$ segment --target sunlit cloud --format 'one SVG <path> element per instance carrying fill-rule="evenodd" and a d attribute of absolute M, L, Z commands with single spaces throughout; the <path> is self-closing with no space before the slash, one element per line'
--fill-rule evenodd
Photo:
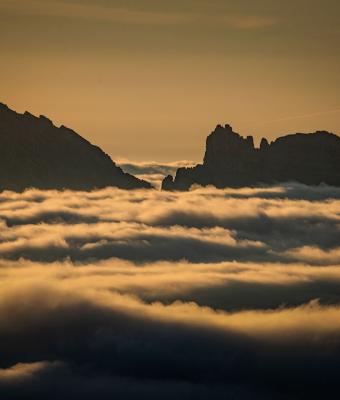
<path fill-rule="evenodd" d="M 19 363 L 12 366 L 8 368 L 0 368 L 0 383 L 6 381 L 13 382 L 31 378 L 38 373 L 49 368 L 51 366 L 53 366 L 53 363 L 45 362 L 39 361 L 41 362 L 25 363 Z"/>
<path fill-rule="evenodd" d="M 187 398 L 188 393 L 196 398 L 219 398 L 236 394 L 239 399 L 262 399 L 264 391 L 270 397 L 279 390 L 282 399 L 321 394 L 317 379 L 321 373 L 329 388 L 338 386 L 337 362 L 340 349 L 340 260 L 339 256 L 340 224 L 340 190 L 328 186 L 312 187 L 291 183 L 280 186 L 220 190 L 196 187 L 189 192 L 165 192 L 154 190 L 127 191 L 111 188 L 88 192 L 27 190 L 22 193 L 5 191 L 0 194 L 0 349 L 0 394 L 19 399 L 23 391 L 33 398 L 43 398 L 54 392 L 65 398 L 76 392 L 86 399 L 120 392 L 122 398 L 135 399 L 142 393 L 149 398 Z M 157 168 L 152 164 L 140 168 Z M 56 382 L 62 383 L 57 391 Z"/>

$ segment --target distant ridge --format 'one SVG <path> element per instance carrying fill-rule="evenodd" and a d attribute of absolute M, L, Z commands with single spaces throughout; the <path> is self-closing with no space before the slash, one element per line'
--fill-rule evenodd
<path fill-rule="evenodd" d="M 269 144 L 265 138 L 261 139 L 260 149 L 255 148 L 252 135 L 245 138 L 234 132 L 230 125 L 218 125 L 212 133 L 207 137 L 205 154 L 203 164 L 199 164 L 191 168 L 179 168 L 174 179 L 170 174 L 163 181 L 162 190 L 188 190 L 192 184 L 207 185 L 213 185 L 217 188 L 251 186 L 259 184 L 271 184 L 294 181 L 309 185 L 327 184 L 336 186 L 340 186 L 340 137 L 326 131 L 319 131 L 308 134 L 298 133 L 280 137 Z"/>
<path fill-rule="evenodd" d="M 0 102 L 0 190 L 6 189 L 20 191 L 30 187 L 45 189 L 63 189 L 88 190 L 110 186 L 126 189 L 151 188 L 150 184 L 122 171 L 111 159 L 108 155 L 72 130 L 64 126 L 57 127 L 47 118 L 43 116 L 37 117 L 27 112 L 19 114 L 11 110 L 5 105 Z"/>

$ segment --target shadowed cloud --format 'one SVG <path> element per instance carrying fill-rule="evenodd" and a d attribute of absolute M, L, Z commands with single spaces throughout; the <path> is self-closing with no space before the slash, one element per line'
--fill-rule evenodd
<path fill-rule="evenodd" d="M 26 190 L 22 193 L 5 191 L 0 194 L 0 354 L 0 394 L 7 398 L 71 398 L 74 392 L 86 400 L 94 397 L 134 399 L 140 398 L 159 399 L 186 398 L 288 399 L 321 398 L 325 386 L 330 392 L 337 388 L 340 353 L 340 322 L 339 189 L 325 186 L 315 187 L 289 184 L 283 186 L 235 189 L 196 188 L 184 193 L 149 190 L 126 191 L 117 189 L 104 189 L 91 192 Z"/>

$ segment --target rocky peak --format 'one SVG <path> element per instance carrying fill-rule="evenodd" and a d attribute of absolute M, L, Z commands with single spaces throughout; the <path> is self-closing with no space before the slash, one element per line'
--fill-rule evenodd
<path fill-rule="evenodd" d="M 171 175 L 167 175 L 163 180 L 162 185 L 162 190 L 172 190 L 173 182 L 173 177 Z"/>
<path fill-rule="evenodd" d="M 309 185 L 327 184 L 336 186 L 340 186 L 340 137 L 326 131 L 317 131 L 313 133 L 299 133 L 283 136 L 270 143 L 264 137 L 261 141 L 259 149 L 255 149 L 252 136 L 243 137 L 233 131 L 230 125 L 217 125 L 214 131 L 207 137 L 206 148 L 203 165 L 199 164 L 191 168 L 178 168 L 175 178 L 166 177 L 162 189 L 171 190 L 188 190 L 192 184 L 207 185 L 213 185 L 219 188 L 250 186 L 261 184 L 274 184 L 294 181 Z"/>
<path fill-rule="evenodd" d="M 254 143 L 252 135 L 245 138 L 233 131 L 232 127 L 228 123 L 223 127 L 222 125 L 218 125 L 212 133 L 207 137 L 206 146 L 206 150 L 204 158 L 204 165 L 214 164 L 218 163 L 221 164 L 226 157 L 226 155 L 241 154 L 248 153 L 254 149 Z"/>
<path fill-rule="evenodd" d="M 43 115 L 40 115 L 39 118 L 42 123 L 48 126 L 53 126 L 53 124 L 51 120 Z"/>
<path fill-rule="evenodd" d="M 251 149 L 254 149 L 254 141 L 253 136 L 250 135 L 246 137 L 246 140 L 248 144 Z"/>
<path fill-rule="evenodd" d="M 261 151 L 265 150 L 269 148 L 269 144 L 267 139 L 266 138 L 262 138 L 260 144 L 260 149 Z"/>

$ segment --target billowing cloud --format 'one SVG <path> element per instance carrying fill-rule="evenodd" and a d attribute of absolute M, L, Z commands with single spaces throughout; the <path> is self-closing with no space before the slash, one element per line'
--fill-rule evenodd
<path fill-rule="evenodd" d="M 0 394 L 6 398 L 54 398 L 94 398 L 154 399 L 191 398 L 286 399 L 321 398 L 337 388 L 340 351 L 340 190 L 332 187 L 307 187 L 295 184 L 285 186 L 218 190 L 211 188 L 196 188 L 189 192 L 124 191 L 111 188 L 90 192 L 28 190 L 22 193 L 4 192 L 0 194 Z"/>
<path fill-rule="evenodd" d="M 0 198 L 0 220 L 3 228 L 0 233 L 0 256 L 14 259 L 22 257 L 35 260 L 55 261 L 69 257 L 75 261 L 99 260 L 115 257 L 142 263 L 150 261 L 184 259 L 195 262 L 237 261 L 288 262 L 300 261 L 318 265 L 336 264 L 338 258 L 329 256 L 329 250 L 336 256 L 340 242 L 340 204 L 338 198 L 340 192 L 336 189 L 324 187 L 310 189 L 302 186 L 293 184 L 285 187 L 251 188 L 218 191 L 212 188 L 203 189 L 199 188 L 187 193 L 170 193 L 155 191 L 138 191 L 131 193 L 115 189 L 106 189 L 90 193 L 29 190 L 21 194 L 3 192 Z M 328 252 L 326 257 L 313 257 L 300 249 L 306 248 Z"/>

